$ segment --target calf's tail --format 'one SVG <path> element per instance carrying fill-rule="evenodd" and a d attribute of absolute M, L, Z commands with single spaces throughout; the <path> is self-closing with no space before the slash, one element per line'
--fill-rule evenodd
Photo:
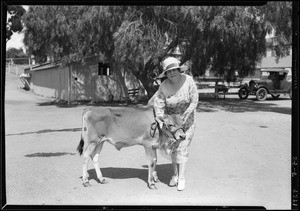
<path fill-rule="evenodd" d="M 84 143 L 84 138 L 83 138 L 85 130 L 86 130 L 84 123 L 85 121 L 84 122 L 84 117 L 85 113 L 89 110 L 87 109 L 85 109 L 82 115 L 82 128 L 81 139 L 77 148 L 77 150 L 80 156 L 81 154 L 82 156 Z"/>
<path fill-rule="evenodd" d="M 79 155 L 82 155 L 83 151 L 84 141 L 82 136 L 81 135 L 81 139 L 77 148 L 77 150 L 79 153 Z"/>

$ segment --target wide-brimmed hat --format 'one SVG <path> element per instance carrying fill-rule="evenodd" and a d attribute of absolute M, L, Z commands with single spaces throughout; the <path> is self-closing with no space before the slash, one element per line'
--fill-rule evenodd
<path fill-rule="evenodd" d="M 180 62 L 177 58 L 171 57 L 169 57 L 165 59 L 162 63 L 163 71 L 157 78 L 161 78 L 166 77 L 166 72 L 170 70 L 179 68 L 181 72 L 182 72 L 188 69 L 187 66 L 180 66 Z"/>

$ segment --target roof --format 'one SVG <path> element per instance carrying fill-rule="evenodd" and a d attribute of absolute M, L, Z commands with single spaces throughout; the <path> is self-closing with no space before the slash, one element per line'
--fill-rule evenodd
<path fill-rule="evenodd" d="M 290 70 L 282 69 L 262 69 L 261 72 L 283 72 L 288 73 L 289 71 Z"/>
<path fill-rule="evenodd" d="M 39 65 L 30 67 L 25 69 L 26 72 L 26 70 L 29 71 L 36 71 L 48 69 L 56 67 L 60 65 L 61 64 L 46 63 Z"/>
<path fill-rule="evenodd" d="M 57 67 L 61 65 L 63 63 L 59 60 L 56 60 L 54 63 L 48 62 L 38 65 L 23 69 L 26 71 L 36 71 L 48 69 Z M 94 58 L 98 58 L 100 56 L 96 55 L 92 55 L 92 56 L 85 57 L 85 58 L 87 62 L 89 61 L 93 61 Z M 76 63 L 80 63 L 80 61 L 75 61 L 71 62 L 72 64 Z"/>
<path fill-rule="evenodd" d="M 280 58 L 278 62 L 276 62 L 275 57 L 264 57 L 261 62 L 261 63 L 257 65 L 257 68 L 291 68 L 292 66 L 292 56 L 285 56 L 287 57 Z"/>

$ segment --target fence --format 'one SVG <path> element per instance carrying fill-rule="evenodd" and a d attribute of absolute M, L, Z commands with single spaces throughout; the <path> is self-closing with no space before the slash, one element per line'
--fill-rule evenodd
<path fill-rule="evenodd" d="M 31 64 L 31 59 L 29 58 L 7 58 L 6 61 L 6 72 L 12 73 L 18 75 L 24 73 L 24 69 L 29 67 Z"/>
<path fill-rule="evenodd" d="M 228 83 L 224 81 L 224 79 L 217 77 L 198 77 L 196 80 L 198 91 L 200 98 L 203 97 L 214 98 L 218 99 L 220 98 L 224 98 L 227 96 L 238 96 L 238 90 L 240 83 L 241 82 L 232 82 Z"/>

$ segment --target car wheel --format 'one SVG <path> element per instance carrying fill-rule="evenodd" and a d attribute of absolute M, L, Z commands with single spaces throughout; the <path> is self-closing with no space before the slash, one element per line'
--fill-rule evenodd
<path fill-rule="evenodd" d="M 266 89 L 264 88 L 259 88 L 256 92 L 256 96 L 257 100 L 262 101 L 266 100 L 267 96 L 267 94 L 268 94 Z"/>
<path fill-rule="evenodd" d="M 278 99 L 280 95 L 280 94 L 275 95 L 277 94 L 273 94 L 271 95 L 273 99 Z"/>
<path fill-rule="evenodd" d="M 249 94 L 248 90 L 245 88 L 240 88 L 238 92 L 238 95 L 241 100 L 247 99 Z"/>

